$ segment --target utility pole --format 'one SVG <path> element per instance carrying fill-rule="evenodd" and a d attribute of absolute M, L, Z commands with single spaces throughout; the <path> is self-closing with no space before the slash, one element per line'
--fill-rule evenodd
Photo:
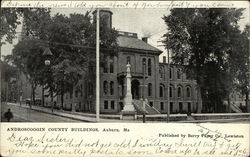
<path fill-rule="evenodd" d="M 250 47 L 249 49 L 248 52 L 249 50 L 247 62 L 246 64 L 247 68 L 246 66 L 247 70 L 247 87 L 246 91 L 247 89 L 246 94 L 246 100 L 245 98 L 246 104 L 246 109 L 247 111 L 245 112 L 250 113 L 250 103 L 249 98 L 250 84 L 250 80 L 249 82 L 250 76 Z M 250 37 L 248 37 L 248 41 L 250 45 Z"/>
<path fill-rule="evenodd" d="M 143 110 L 144 108 L 143 115 L 143 123 L 147 122 L 146 121 L 146 114 L 145 116 L 146 107 L 144 106 L 146 106 L 145 102 L 146 104 L 145 99 L 145 73 L 146 67 L 145 69 L 146 65 L 146 60 L 143 59 L 143 88 L 142 92 L 143 102 Z"/>
<path fill-rule="evenodd" d="M 170 95 L 169 91 L 170 93 L 169 87 L 170 89 L 170 76 L 169 78 L 170 74 L 170 71 L 171 73 L 170 68 L 170 62 L 169 55 L 170 57 L 169 53 L 169 49 L 167 48 L 168 63 L 168 69 L 169 73 L 168 77 L 167 81 L 168 79 L 167 86 L 167 101 L 168 99 L 167 104 L 167 121 L 169 124 L 170 110 L 170 98 L 169 93 Z"/>
<path fill-rule="evenodd" d="M 97 7 L 96 22 L 96 121 L 99 122 L 100 118 L 100 93 L 99 91 L 100 83 L 99 62 L 99 58 L 100 56 L 99 57 L 100 52 L 98 51 L 100 51 L 99 42 L 99 32 L 100 28 L 99 27 L 100 23 L 99 19 L 100 20 L 99 10 Z"/>

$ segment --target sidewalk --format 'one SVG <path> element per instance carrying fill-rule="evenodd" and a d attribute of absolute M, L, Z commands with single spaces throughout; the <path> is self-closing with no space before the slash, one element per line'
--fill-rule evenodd
<path fill-rule="evenodd" d="M 193 115 L 189 116 L 186 114 L 171 114 L 170 117 L 170 122 L 168 123 L 224 123 L 238 121 L 246 122 L 250 123 L 250 113 L 240 113 L 242 114 L 236 113 L 227 113 L 223 114 L 191 114 Z M 90 122 L 95 123 L 96 121 L 96 114 L 90 113 L 77 112 L 73 112 L 55 109 L 52 112 L 51 108 L 47 108 L 39 106 L 32 106 L 32 108 L 31 109 L 36 111 L 54 115 L 72 119 L 84 122 Z M 124 117 L 127 119 L 120 120 L 120 115 L 104 114 L 100 114 L 100 117 L 99 122 L 108 123 L 142 123 L 142 115 L 137 115 L 137 119 L 134 121 L 132 116 L 128 116 Z M 166 118 L 167 120 L 167 115 L 165 114 L 161 114 L 157 115 L 146 115 L 146 123 L 167 123 Z M 7 104 L 14 105 L 24 108 L 29 108 L 31 107 L 25 104 L 24 104 L 20 106 L 20 104 L 14 103 L 9 103 Z M 229 118 L 225 118 L 225 116 L 227 117 Z"/>
<path fill-rule="evenodd" d="M 65 111 L 63 110 L 54 109 L 52 113 L 52 111 L 51 108 L 47 108 L 38 106 L 32 106 L 31 109 L 40 112 L 42 112 L 59 116 L 72 119 L 81 121 L 86 122 L 96 122 L 95 114 L 86 113 L 76 112 Z M 120 115 L 108 115 L 109 118 L 101 118 L 102 117 L 107 117 L 107 115 L 100 115 L 100 120 L 99 122 L 106 122 L 104 123 L 112 122 L 112 123 L 116 122 L 123 123 L 142 123 L 142 120 L 133 120 L 127 119 L 121 120 L 119 119 Z M 14 105 L 25 108 L 29 108 L 30 110 L 30 106 L 24 104 L 20 106 L 20 104 L 12 103 L 7 103 L 10 105 Z M 113 119 L 110 119 L 111 118 Z"/>

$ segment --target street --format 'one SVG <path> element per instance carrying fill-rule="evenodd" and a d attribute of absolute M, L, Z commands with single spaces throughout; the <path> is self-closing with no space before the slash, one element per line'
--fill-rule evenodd
<path fill-rule="evenodd" d="M 53 114 L 47 110 L 48 113 L 44 112 L 46 110 L 42 111 L 34 110 L 35 106 L 31 107 L 34 109 L 31 109 L 23 104 L 21 108 L 19 104 L 9 103 L 2 103 L 1 114 L 2 123 L 7 121 L 4 117 L 4 113 L 10 108 L 13 114 L 14 118 L 15 119 L 11 119 L 11 122 L 92 122 L 96 120 L 93 116 L 92 118 L 85 115 L 80 115 L 63 112 L 58 111 Z M 242 123 L 249 124 L 250 122 L 250 118 L 231 118 L 229 119 L 214 119 L 200 120 L 190 119 L 182 121 L 170 121 L 170 123 Z M 143 121 L 141 120 L 126 120 L 110 119 L 106 119 L 102 118 L 100 122 L 122 123 L 140 123 Z M 166 123 L 166 121 L 148 120 L 146 120 L 146 123 Z M 47 108 L 40 108 L 40 110 L 45 109 Z"/>
<path fill-rule="evenodd" d="M 40 112 L 33 110 L 32 110 L 28 108 L 24 108 L 19 106 L 13 105 L 9 105 L 5 103 L 2 103 L 1 114 L 1 120 L 2 122 L 6 122 L 7 121 L 3 116 L 6 111 L 10 108 L 13 114 L 14 118 L 15 119 L 11 119 L 11 122 L 81 122 L 79 121 L 68 118 L 66 118 L 50 114 L 44 113 L 45 112 Z"/>

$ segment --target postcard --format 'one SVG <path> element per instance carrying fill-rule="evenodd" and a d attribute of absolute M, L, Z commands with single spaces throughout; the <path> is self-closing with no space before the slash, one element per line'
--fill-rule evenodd
<path fill-rule="evenodd" d="M 250 50 L 250 14 L 248 1 L 66 1 L 34 1 L 6 0 L 1 2 L 1 108 L 1 133 L 0 156 L 9 157 L 25 156 L 36 157 L 62 157 L 95 157 L 108 156 L 112 157 L 169 156 L 236 156 L 249 157 L 250 121 Z"/>

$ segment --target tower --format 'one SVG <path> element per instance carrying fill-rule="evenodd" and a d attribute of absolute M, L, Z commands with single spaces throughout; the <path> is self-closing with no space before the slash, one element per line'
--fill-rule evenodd
<path fill-rule="evenodd" d="M 104 23 L 107 28 L 111 29 L 112 27 L 112 17 L 113 13 L 108 9 L 100 9 L 100 15 L 101 23 Z M 95 9 L 94 13 L 93 11 L 94 21 L 96 20 L 96 15 L 97 11 Z"/>

